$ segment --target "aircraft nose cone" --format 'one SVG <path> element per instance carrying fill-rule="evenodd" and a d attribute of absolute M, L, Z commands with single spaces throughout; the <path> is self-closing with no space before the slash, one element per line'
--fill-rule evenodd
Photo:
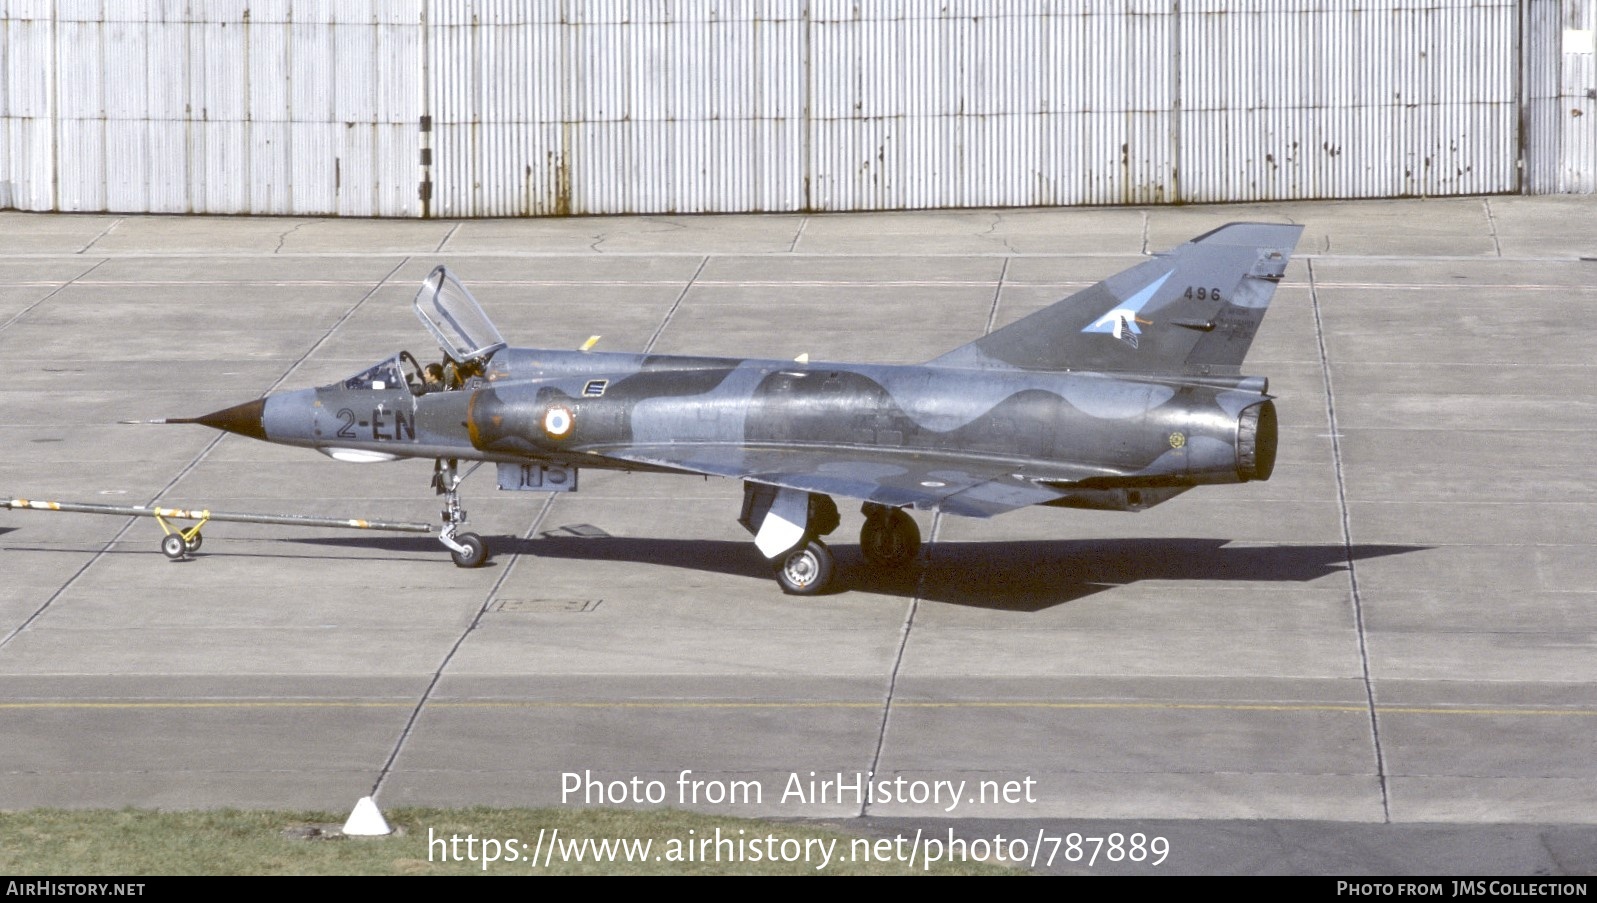
<path fill-rule="evenodd" d="M 267 437 L 263 422 L 263 413 L 266 402 L 265 397 L 237 405 L 194 418 L 190 422 L 201 424 L 220 430 L 238 434 L 265 441 Z"/>

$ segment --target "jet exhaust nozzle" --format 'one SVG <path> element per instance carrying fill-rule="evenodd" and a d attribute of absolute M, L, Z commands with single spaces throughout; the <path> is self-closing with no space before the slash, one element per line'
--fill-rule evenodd
<path fill-rule="evenodd" d="M 1264 481 L 1270 478 L 1275 464 L 1278 441 L 1278 425 L 1276 412 L 1272 401 L 1267 400 L 1243 410 L 1239 420 L 1237 438 L 1237 466 L 1239 478 L 1243 481 Z"/>

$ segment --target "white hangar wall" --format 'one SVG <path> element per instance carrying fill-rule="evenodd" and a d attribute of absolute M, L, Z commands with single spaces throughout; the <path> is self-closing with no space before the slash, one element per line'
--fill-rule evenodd
<path fill-rule="evenodd" d="M 1526 4 L 1523 32 L 1521 138 L 1525 168 L 1522 189 L 1528 193 L 1597 193 L 1597 69 L 1597 41 L 1597 0 L 1529 0 Z"/>
<path fill-rule="evenodd" d="M 0 205 L 31 210 L 416 216 L 421 90 L 422 26 L 418 3 L 281 2 L 273 3 L 160 0 L 0 0 Z"/>
<path fill-rule="evenodd" d="M 839 210 L 1018 205 L 1131 204 L 1597 190 L 1595 0 L 635 0 L 0 0 L 0 206 L 30 210 L 470 217 L 635 212 Z"/>

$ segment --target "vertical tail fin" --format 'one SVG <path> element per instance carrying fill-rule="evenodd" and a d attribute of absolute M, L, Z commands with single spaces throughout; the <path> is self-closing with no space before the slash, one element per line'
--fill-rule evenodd
<path fill-rule="evenodd" d="M 1234 222 L 1204 234 L 934 360 L 931 365 L 1039 370 L 1084 370 L 1195 375 L 1236 375 L 1304 227 L 1293 225 Z"/>

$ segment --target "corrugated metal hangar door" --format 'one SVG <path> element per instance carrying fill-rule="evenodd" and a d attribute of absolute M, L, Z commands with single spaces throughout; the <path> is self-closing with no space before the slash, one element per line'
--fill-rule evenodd
<path fill-rule="evenodd" d="M 0 207 L 42 210 L 471 217 L 611 213 L 827 210 L 1200 202 L 1595 190 L 1593 38 L 1597 0 L 1030 0 L 903 0 L 221 0 L 199 4 L 153 0 L 0 0 Z"/>

